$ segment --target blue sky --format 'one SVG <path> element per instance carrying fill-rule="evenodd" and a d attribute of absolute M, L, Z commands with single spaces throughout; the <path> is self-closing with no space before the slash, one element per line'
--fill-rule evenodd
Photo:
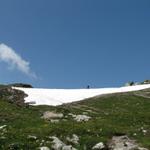
<path fill-rule="evenodd" d="M 150 79 L 150 71 L 149 67 L 150 63 L 150 0 L 93 0 L 42 0 L 1 0 L 0 9 L 0 42 L 12 48 L 14 52 L 20 56 L 25 62 L 31 62 L 25 67 L 29 67 L 27 73 L 14 66 L 10 67 L 11 61 L 7 62 L 2 60 L 0 62 L 0 82 L 4 83 L 21 82 L 30 83 L 37 87 L 62 88 L 84 88 L 88 84 L 94 87 L 105 87 L 120 86 L 129 81 L 141 81 L 145 79 Z M 30 76 L 31 72 L 36 74 L 36 78 Z"/>

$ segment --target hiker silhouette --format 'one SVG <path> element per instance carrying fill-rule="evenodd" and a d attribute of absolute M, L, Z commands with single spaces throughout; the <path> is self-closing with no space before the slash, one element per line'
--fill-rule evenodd
<path fill-rule="evenodd" d="M 90 89 L 90 85 L 87 85 L 87 89 Z"/>

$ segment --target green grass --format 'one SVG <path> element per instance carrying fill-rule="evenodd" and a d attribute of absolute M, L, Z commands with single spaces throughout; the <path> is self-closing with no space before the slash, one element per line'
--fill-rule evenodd
<path fill-rule="evenodd" d="M 88 99 L 80 102 L 56 107 L 44 106 L 31 106 L 28 108 L 16 106 L 15 104 L 11 104 L 4 100 L 0 100 L 0 125 L 7 125 L 6 131 L 0 131 L 0 149 L 6 150 L 12 148 L 20 150 L 21 148 L 24 150 L 29 149 L 33 150 L 40 146 L 41 141 L 44 140 L 43 146 L 47 146 L 50 147 L 50 143 L 46 143 L 46 141 L 49 141 L 49 136 L 56 136 L 62 140 L 62 141 L 67 142 L 65 137 L 73 134 L 77 134 L 80 138 L 80 145 L 76 145 L 75 147 L 80 150 L 83 150 L 83 146 L 89 149 L 97 143 L 101 141 L 106 143 L 113 135 L 118 135 L 127 134 L 131 138 L 135 139 L 141 146 L 146 147 L 150 149 L 150 99 L 134 95 L 134 93 L 127 93 L 125 94 L 115 94 L 107 96 L 100 97 Z M 51 123 L 45 120 L 41 119 L 42 114 L 46 111 L 52 111 L 61 112 L 68 117 L 66 122 L 63 118 L 59 123 Z M 79 114 L 83 114 L 81 113 L 86 112 L 92 117 L 91 121 L 79 123 L 75 122 L 72 118 L 68 116 L 68 113 Z M 28 139 L 28 135 L 33 135 L 37 136 L 38 140 Z M 140 129 L 142 127 L 148 131 L 145 136 Z M 134 133 L 138 134 L 134 137 Z M 2 138 L 5 137 L 5 139 Z"/>

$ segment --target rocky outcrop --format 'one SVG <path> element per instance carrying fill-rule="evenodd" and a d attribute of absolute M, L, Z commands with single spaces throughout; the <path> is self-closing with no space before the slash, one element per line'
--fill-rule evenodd
<path fill-rule="evenodd" d="M 111 150 L 148 150 L 148 149 L 140 147 L 135 141 L 136 140 L 131 140 L 128 136 L 124 135 L 125 136 L 113 136 L 111 140 L 108 144 L 108 149 Z"/>
<path fill-rule="evenodd" d="M 102 142 L 97 143 L 97 144 L 92 147 L 92 150 L 149 150 L 146 148 L 140 147 L 136 142 L 136 141 L 131 139 L 126 135 L 122 135 L 124 136 L 113 136 L 111 140 L 106 144 L 105 144 Z"/>
<path fill-rule="evenodd" d="M 52 147 L 50 147 L 54 150 L 78 150 L 75 148 L 71 145 L 67 145 L 61 141 L 61 140 L 54 136 L 50 137 L 52 140 Z"/>
<path fill-rule="evenodd" d="M 0 90 L 0 99 L 5 100 L 6 100 L 11 103 L 17 104 L 19 106 L 25 106 L 26 104 L 24 102 L 24 98 L 28 96 L 22 91 L 17 90 L 13 89 L 12 88 L 8 86 L 3 86 L 5 87 L 1 87 Z"/>
<path fill-rule="evenodd" d="M 150 84 L 150 80 L 146 80 L 141 83 L 142 84 Z"/>

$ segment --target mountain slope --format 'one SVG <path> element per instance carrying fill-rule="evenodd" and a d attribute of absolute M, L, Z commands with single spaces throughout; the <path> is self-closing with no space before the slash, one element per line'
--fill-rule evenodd
<path fill-rule="evenodd" d="M 71 144 L 65 138 L 75 133 L 79 138 L 79 144 L 72 145 L 79 150 L 85 149 L 90 150 L 96 143 L 101 142 L 106 144 L 110 140 L 112 136 L 117 135 L 128 135 L 131 139 L 135 139 L 140 146 L 146 147 L 150 149 L 150 95 L 150 89 L 146 89 L 146 90 L 127 93 L 120 93 L 101 96 L 96 97 L 84 100 L 85 101 L 76 102 L 55 107 L 51 106 L 32 106 L 24 107 L 13 104 L 8 101 L 4 99 L 0 101 L 0 126 L 7 125 L 2 129 L 0 128 L 1 131 L 0 136 L 0 149 L 16 149 L 20 150 L 21 148 L 24 150 L 29 149 L 37 149 L 42 146 L 46 146 L 51 148 L 52 144 L 49 138 L 51 136 L 55 136 L 62 140 L 65 144 Z M 53 119 L 43 119 L 43 113 L 48 112 L 62 113 L 64 117 Z M 91 117 L 90 121 L 84 121 L 78 122 L 74 120 L 73 115 L 81 115 L 83 114 Z M 52 120 L 56 120 L 59 122 L 52 122 Z"/>

